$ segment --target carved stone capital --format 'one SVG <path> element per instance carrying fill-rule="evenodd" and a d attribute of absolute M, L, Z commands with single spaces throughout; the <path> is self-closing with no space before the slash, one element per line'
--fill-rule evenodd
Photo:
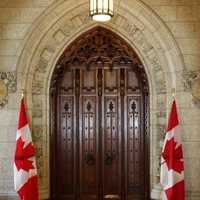
<path fill-rule="evenodd" d="M 198 77 L 198 72 L 196 71 L 192 71 L 184 70 L 182 74 L 183 80 L 184 90 L 187 91 L 191 91 L 192 87 L 192 84 L 194 80 Z"/>
<path fill-rule="evenodd" d="M 200 106 L 200 71 L 187 71 L 183 72 L 183 79 L 184 89 L 187 91 L 191 92 L 192 96 L 193 96 L 193 100 L 194 104 L 198 106 L 199 108 Z"/>
<path fill-rule="evenodd" d="M 8 101 L 8 95 L 9 93 L 13 93 L 16 92 L 17 85 L 16 78 L 16 72 L 0 72 L 0 109 L 1 109 L 5 106 Z"/>

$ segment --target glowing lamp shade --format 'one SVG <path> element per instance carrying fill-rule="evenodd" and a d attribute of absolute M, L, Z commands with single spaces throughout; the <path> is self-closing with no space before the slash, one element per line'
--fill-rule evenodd
<path fill-rule="evenodd" d="M 113 16 L 113 0 L 90 0 L 90 16 L 91 16 L 93 20 L 101 22 L 105 22 L 110 20 Z"/>

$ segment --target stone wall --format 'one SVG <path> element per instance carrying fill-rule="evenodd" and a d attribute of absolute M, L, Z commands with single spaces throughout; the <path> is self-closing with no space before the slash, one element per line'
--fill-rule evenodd
<path fill-rule="evenodd" d="M 26 92 L 26 101 L 33 134 L 33 139 L 37 149 L 37 160 L 39 168 L 41 199 L 48 198 L 49 189 L 48 146 L 49 135 L 48 130 L 48 115 L 49 111 L 48 104 L 48 90 L 52 71 L 59 56 L 67 45 L 81 33 L 97 25 L 88 18 L 88 1 L 81 0 L 77 1 L 29 0 L 6 0 L 0 2 L 0 84 L 4 85 L 5 92 L 0 103 L 0 175 L 0 195 L 4 200 L 16 195 L 13 188 L 13 178 L 12 161 L 16 131 L 18 104 L 22 87 Z M 151 95 L 151 122 L 150 127 L 151 131 L 151 190 L 159 179 L 159 157 L 160 151 L 159 142 L 163 137 L 165 124 L 171 98 L 171 89 L 176 88 L 177 103 L 180 116 L 182 134 L 184 142 L 187 199 L 195 200 L 200 199 L 200 181 L 195 177 L 200 176 L 200 163 L 199 150 L 200 136 L 199 132 L 200 110 L 200 104 L 198 98 L 198 84 L 200 68 L 200 0 L 146 0 L 142 2 L 138 0 L 117 0 L 115 4 L 115 17 L 111 22 L 102 25 L 123 37 L 137 52 L 144 64 L 149 80 Z"/>
<path fill-rule="evenodd" d="M 15 141 L 16 132 L 16 128 L 18 113 L 18 104 L 20 97 L 19 93 L 16 92 L 17 87 L 16 78 L 16 70 L 18 61 L 21 54 L 24 46 L 24 42 L 28 36 L 29 31 L 32 25 L 37 18 L 53 1 L 51 0 L 4 0 L 0 2 L 0 82 L 1 88 L 5 83 L 6 89 L 5 93 L 0 98 L 0 165 L 0 199 L 6 200 L 11 198 L 7 196 L 16 196 L 16 193 L 14 192 L 13 179 L 13 169 L 12 164 Z"/>
<path fill-rule="evenodd" d="M 189 1 L 185 0 L 177 0 L 171 1 L 167 0 L 163 1 L 155 0 L 157 1 L 144 0 L 162 19 L 166 24 L 172 33 L 178 44 L 181 50 L 184 61 L 186 66 L 185 72 L 179 74 L 177 78 L 181 82 L 183 82 L 182 88 L 180 88 L 180 95 L 177 95 L 178 105 L 180 117 L 182 134 L 183 139 L 184 143 L 185 163 L 186 189 L 187 187 L 187 199 L 200 199 L 200 189 L 199 191 L 200 181 L 196 177 L 200 177 L 200 159 L 199 155 L 200 150 L 199 146 L 200 138 L 199 126 L 200 114 L 199 103 L 191 94 L 191 90 L 195 90 L 195 93 L 199 93 L 200 90 L 193 89 L 195 82 L 195 78 L 199 80 L 200 64 L 200 15 L 199 17 L 200 9 L 200 0 L 193 0 Z M 196 82 L 200 82 L 196 80 Z"/>

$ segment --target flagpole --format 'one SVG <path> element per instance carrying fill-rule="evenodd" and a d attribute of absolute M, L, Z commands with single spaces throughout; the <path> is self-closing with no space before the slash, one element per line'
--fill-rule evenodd
<path fill-rule="evenodd" d="M 175 97 L 176 92 L 175 88 L 172 88 L 171 90 L 173 98 L 173 101 L 171 106 L 171 110 L 169 114 L 166 132 L 165 138 L 161 155 L 161 167 L 160 178 L 161 186 L 162 184 L 164 190 L 162 199 L 170 200 L 174 199 L 179 200 L 185 200 L 185 191 L 184 170 L 183 153 L 180 134 L 179 129 L 179 122 L 177 110 L 176 106 Z"/>
<path fill-rule="evenodd" d="M 24 97 L 24 89 L 22 89 L 21 94 L 21 99 L 25 98 Z"/>
<path fill-rule="evenodd" d="M 39 200 L 38 187 L 38 177 L 37 173 L 36 160 L 35 149 L 33 145 L 30 128 L 23 99 L 24 95 L 24 91 L 22 88 L 21 93 L 21 99 L 19 111 L 18 126 L 17 130 L 15 150 L 14 159 L 14 184 L 15 190 L 18 194 L 20 200 Z"/>
<path fill-rule="evenodd" d="M 174 89 L 173 87 L 172 90 L 171 89 L 173 99 L 175 99 L 176 91 L 175 87 Z"/>

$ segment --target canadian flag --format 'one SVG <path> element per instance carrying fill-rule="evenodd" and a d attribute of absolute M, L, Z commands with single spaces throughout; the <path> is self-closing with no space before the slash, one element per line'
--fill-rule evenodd
<path fill-rule="evenodd" d="M 39 199 L 38 194 L 38 189 L 37 172 L 36 165 L 35 152 L 32 141 L 30 129 L 29 127 L 25 109 L 24 100 L 22 97 L 20 108 L 19 115 L 18 127 L 16 139 L 16 146 L 14 158 L 14 181 L 15 189 L 19 196 L 21 200 L 37 200 Z"/>
<path fill-rule="evenodd" d="M 173 100 L 171 111 L 169 117 L 167 128 L 167 131 L 164 142 L 161 157 L 161 183 L 163 186 L 164 191 L 162 199 L 166 200 L 184 200 L 185 198 L 184 185 L 184 170 L 183 153 L 180 134 L 179 127 L 179 122 L 177 113 L 176 104 L 175 100 Z"/>

